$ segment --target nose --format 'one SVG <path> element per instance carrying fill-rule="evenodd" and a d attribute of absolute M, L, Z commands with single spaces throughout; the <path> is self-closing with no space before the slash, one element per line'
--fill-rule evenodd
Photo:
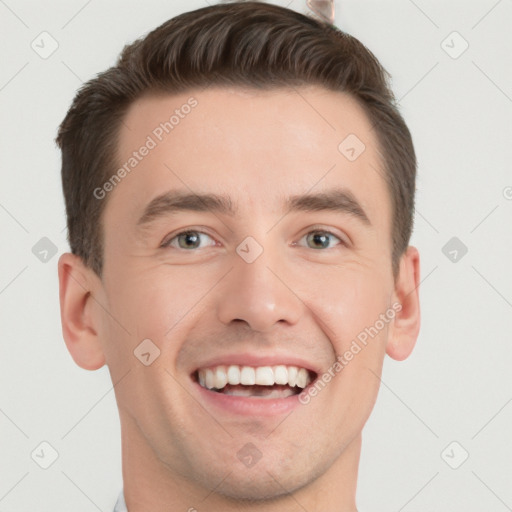
<path fill-rule="evenodd" d="M 279 322 L 293 325 L 297 323 L 306 308 L 294 286 L 292 275 L 291 271 L 284 272 L 285 265 L 281 257 L 265 248 L 263 252 L 252 264 L 246 261 L 235 252 L 233 258 L 233 267 L 223 280 L 219 295 L 217 314 L 220 321 L 227 325 L 231 323 L 244 322 L 252 329 L 259 332 L 268 332 Z"/>

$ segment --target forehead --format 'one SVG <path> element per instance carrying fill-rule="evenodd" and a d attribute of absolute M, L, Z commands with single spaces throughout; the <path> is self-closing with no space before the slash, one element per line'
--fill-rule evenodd
<path fill-rule="evenodd" d="M 235 88 L 209 88 L 176 95 L 150 95 L 140 98 L 131 105 L 120 128 L 117 159 L 120 167 L 125 167 L 124 177 L 110 194 L 105 216 L 120 219 L 135 224 L 145 205 L 162 192 L 173 189 L 195 193 L 215 193 L 232 196 L 237 211 L 242 214 L 260 209 L 276 214 L 284 198 L 312 191 L 319 192 L 335 187 L 346 187 L 355 194 L 370 218 L 385 229 L 389 221 L 391 207 L 383 175 L 382 164 L 375 134 L 368 118 L 356 100 L 345 94 L 311 86 L 264 91 Z"/>

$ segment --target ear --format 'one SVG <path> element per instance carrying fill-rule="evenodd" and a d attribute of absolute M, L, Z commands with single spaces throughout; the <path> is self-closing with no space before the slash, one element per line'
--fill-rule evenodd
<path fill-rule="evenodd" d="M 409 246 L 401 258 L 399 272 L 395 285 L 394 299 L 393 303 L 397 302 L 401 304 L 401 308 L 396 314 L 393 329 L 391 330 L 386 349 L 386 353 L 392 358 L 399 361 L 406 359 L 410 354 L 414 347 L 419 333 L 420 325 L 420 307 L 419 303 L 420 263 L 419 252 L 415 247 Z"/>
<path fill-rule="evenodd" d="M 80 257 L 70 253 L 64 253 L 59 257 L 58 268 L 60 304 L 62 331 L 67 348 L 76 364 L 81 367 L 88 370 L 95 370 L 105 365 L 105 358 L 99 338 L 97 328 L 100 324 L 100 320 L 94 297 L 92 293 L 93 289 L 92 284 L 94 279 L 98 280 L 96 274 L 84 265 Z"/>

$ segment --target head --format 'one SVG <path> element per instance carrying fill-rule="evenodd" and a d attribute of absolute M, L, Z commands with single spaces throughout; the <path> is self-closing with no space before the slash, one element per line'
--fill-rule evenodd
<path fill-rule="evenodd" d="M 197 486 L 216 487 L 219 476 L 231 473 L 218 492 L 237 499 L 272 498 L 288 490 L 300 490 L 342 464 L 357 441 L 376 399 L 384 354 L 403 360 L 413 348 L 419 329 L 419 256 L 409 244 L 413 223 L 416 162 L 410 133 L 395 103 L 384 68 L 361 42 L 330 25 L 281 7 L 254 2 L 215 5 L 176 17 L 124 48 L 116 65 L 82 86 L 61 126 L 56 140 L 62 151 L 62 176 L 71 252 L 60 257 L 59 268 L 63 332 L 70 354 L 81 367 L 94 370 L 107 363 L 114 382 L 123 379 L 115 388 L 123 429 L 145 457 Z M 305 389 L 290 413 L 238 412 L 220 406 L 198 382 L 202 370 L 243 360 L 255 367 L 282 363 L 306 368 L 317 385 Z M 262 459 L 251 468 L 241 464 L 240 450 L 253 450 L 255 445 Z"/>

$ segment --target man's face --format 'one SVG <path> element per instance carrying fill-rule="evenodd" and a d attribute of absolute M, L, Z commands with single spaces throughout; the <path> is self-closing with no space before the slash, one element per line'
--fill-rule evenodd
<path fill-rule="evenodd" d="M 153 146 L 110 194 L 104 214 L 104 275 L 96 295 L 108 312 L 98 308 L 102 321 L 99 336 L 114 383 L 124 377 L 115 389 L 125 435 L 129 435 L 131 446 L 173 472 L 209 489 L 219 486 L 224 494 L 238 498 L 272 496 L 294 491 L 317 479 L 336 466 L 356 442 L 375 402 L 387 339 L 393 328 L 393 320 L 376 322 L 387 312 L 389 318 L 395 300 L 391 261 L 391 201 L 384 180 L 374 131 L 360 106 L 346 95 L 314 87 L 260 92 L 213 88 L 180 95 L 142 98 L 131 106 L 121 128 L 118 158 L 121 167 L 142 145 Z M 222 393 L 204 388 L 198 381 L 199 371 L 220 366 L 262 367 L 291 366 L 308 369 L 314 379 L 330 373 L 316 394 L 286 397 L 288 385 L 279 385 L 271 396 L 232 396 L 225 391 L 253 395 L 266 387 L 228 386 Z M 154 207 L 144 216 L 148 203 L 164 193 L 190 195 L 186 208 Z M 133 353 L 145 338 L 159 348 L 159 356 L 147 367 Z M 169 133 L 156 129 L 179 108 L 182 116 Z M 377 322 L 377 334 L 372 333 L 357 353 L 352 341 Z M 231 213 L 198 196 L 222 196 Z M 192 108 L 180 109 L 192 96 L 198 103 Z M 319 196 L 314 200 L 293 200 L 305 195 Z M 148 343 L 145 350 L 153 357 L 157 354 Z M 353 359 L 343 357 L 352 348 Z"/>

